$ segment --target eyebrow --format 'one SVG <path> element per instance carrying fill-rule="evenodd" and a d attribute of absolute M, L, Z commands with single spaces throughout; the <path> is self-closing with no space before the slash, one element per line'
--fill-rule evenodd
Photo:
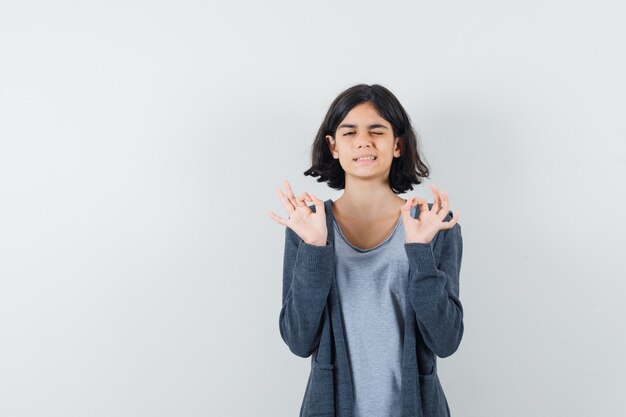
<path fill-rule="evenodd" d="M 355 128 L 358 127 L 354 124 L 342 124 L 336 129 L 347 128 Z M 377 128 L 381 128 L 388 129 L 387 127 L 381 124 L 372 124 L 367 127 L 370 129 Z"/>

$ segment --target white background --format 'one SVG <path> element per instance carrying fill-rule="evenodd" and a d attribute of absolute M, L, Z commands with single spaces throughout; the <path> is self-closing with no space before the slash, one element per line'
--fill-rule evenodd
<path fill-rule="evenodd" d="M 626 55 L 624 7 L 619 1 L 415 1 L 229 2 L 125 0 L 121 1 L 0 1 L 0 415 L 9 417 L 214 416 L 297 416 L 311 363 L 290 353 L 279 334 L 284 228 L 265 216 L 268 210 L 287 215 L 274 192 L 286 178 L 297 193 L 308 190 L 323 199 L 339 197 L 340 193 L 301 174 L 310 166 L 310 146 L 329 105 L 339 92 L 357 83 L 380 83 L 395 93 L 411 117 L 432 171 L 431 180 L 402 196 L 432 197 L 427 187 L 431 181 L 449 193 L 452 209 L 460 210 L 464 241 L 460 294 L 464 307 L 465 337 L 455 355 L 438 361 L 439 374 L 454 417 L 625 416 L 626 366 L 624 232 L 626 161 Z"/>

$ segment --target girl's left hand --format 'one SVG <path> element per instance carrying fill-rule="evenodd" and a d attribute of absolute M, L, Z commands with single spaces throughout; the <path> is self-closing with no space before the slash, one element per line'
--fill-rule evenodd
<path fill-rule="evenodd" d="M 448 223 L 442 220 L 447 216 L 449 203 L 447 194 L 444 190 L 440 193 L 433 183 L 431 189 L 434 195 L 434 202 L 430 211 L 426 201 L 420 198 L 414 198 L 408 199 L 404 206 L 402 206 L 401 211 L 405 233 L 405 243 L 429 243 L 440 230 L 452 228 L 458 221 L 459 216 L 459 212 L 455 211 L 452 218 Z M 414 205 L 419 205 L 420 213 L 418 219 L 412 218 L 410 210 Z"/>

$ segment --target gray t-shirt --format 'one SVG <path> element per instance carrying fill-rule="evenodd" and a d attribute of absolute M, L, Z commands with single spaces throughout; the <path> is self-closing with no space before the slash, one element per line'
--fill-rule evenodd
<path fill-rule="evenodd" d="M 340 302 L 340 308 L 343 320 L 354 389 L 354 417 L 401 417 L 401 397 L 402 353 L 406 304 L 406 293 L 408 285 L 409 262 L 404 247 L 404 227 L 400 216 L 392 233 L 381 243 L 375 247 L 365 250 L 355 247 L 346 239 L 331 212 L 334 227 L 337 288 Z M 413 217 L 417 207 L 413 207 L 411 213 Z"/>

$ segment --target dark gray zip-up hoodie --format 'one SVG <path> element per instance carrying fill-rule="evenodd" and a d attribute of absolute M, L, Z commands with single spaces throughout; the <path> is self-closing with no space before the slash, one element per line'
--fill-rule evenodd
<path fill-rule="evenodd" d="M 285 228 L 282 305 L 279 318 L 280 335 L 293 353 L 304 358 L 311 356 L 311 369 L 300 412 L 300 417 L 352 417 L 353 405 L 353 389 L 340 311 L 335 273 L 333 224 L 330 216 L 332 200 L 324 201 L 328 234 L 327 246 L 307 245 L 290 227 Z M 409 276 L 407 312 L 408 319 L 405 324 L 402 366 L 402 417 L 450 417 L 449 407 L 437 374 L 437 357 L 444 358 L 453 354 L 458 348 L 463 335 L 463 308 L 459 298 L 459 278 L 463 247 L 460 224 L 458 222 L 453 228 L 439 231 L 430 243 L 404 243 L 409 263 Z M 443 221 L 449 221 L 453 218 L 451 210 Z M 415 218 L 419 217 L 419 205 L 415 211 Z M 316 211 L 315 205 L 311 205 L 312 212 Z"/>

